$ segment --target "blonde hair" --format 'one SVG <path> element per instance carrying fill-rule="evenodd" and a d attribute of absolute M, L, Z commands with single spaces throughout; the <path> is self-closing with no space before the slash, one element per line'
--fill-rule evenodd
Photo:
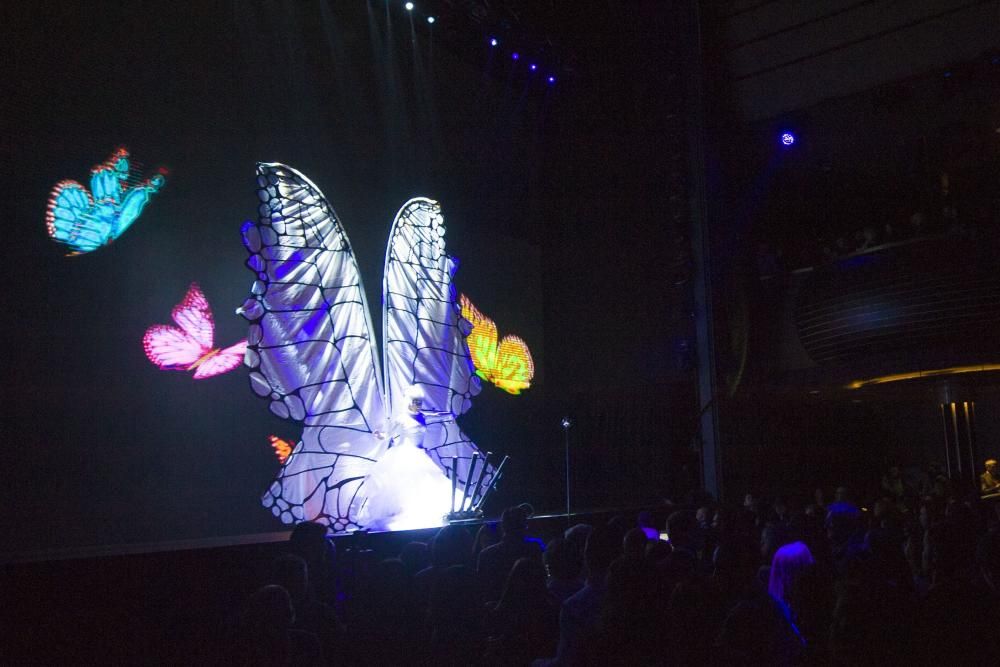
<path fill-rule="evenodd" d="M 416 399 L 424 400 L 425 396 L 425 392 L 419 385 L 410 385 L 403 392 L 406 399 L 410 402 Z"/>

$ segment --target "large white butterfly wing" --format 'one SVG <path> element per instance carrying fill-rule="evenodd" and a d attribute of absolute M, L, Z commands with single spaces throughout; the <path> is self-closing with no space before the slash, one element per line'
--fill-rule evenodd
<path fill-rule="evenodd" d="M 444 221 L 438 203 L 428 198 L 414 198 L 404 204 L 395 217 L 387 248 L 383 289 L 384 356 L 386 376 L 387 401 L 393 410 L 399 409 L 407 386 L 416 385 L 423 388 L 425 409 L 449 411 L 458 416 L 467 411 L 481 387 L 465 339 L 472 326 L 461 317 L 461 310 L 452 280 L 458 262 L 446 254 Z M 453 458 L 457 458 L 460 486 L 467 479 L 472 456 L 477 449 L 454 421 L 428 424 L 423 444 L 431 458 L 450 474 Z M 491 481 L 493 470 L 489 467 L 483 485 Z"/>
<path fill-rule="evenodd" d="M 246 358 L 253 392 L 270 400 L 271 411 L 280 417 L 305 423 L 302 437 L 261 502 L 286 524 L 309 519 L 324 522 L 339 532 L 357 527 L 356 514 L 364 500 L 363 481 L 373 463 L 385 452 L 387 442 L 374 433 L 384 428 L 385 416 L 378 364 L 361 277 L 348 239 L 336 215 L 318 188 L 296 170 L 281 164 L 259 164 L 258 171 L 259 221 L 243 225 L 244 243 L 251 255 L 246 264 L 257 275 L 250 298 L 240 310 L 250 322 Z"/>

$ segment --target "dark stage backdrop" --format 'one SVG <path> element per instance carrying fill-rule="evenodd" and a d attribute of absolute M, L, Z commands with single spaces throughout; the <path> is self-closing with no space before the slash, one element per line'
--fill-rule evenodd
<path fill-rule="evenodd" d="M 505 332 L 525 338 L 536 360 L 536 386 L 517 397 L 487 384 L 462 424 L 482 449 L 514 456 L 505 492 L 519 501 L 551 486 L 544 479 L 554 464 L 531 464 L 548 447 L 559 461 L 558 436 L 536 427 L 545 402 L 539 218 L 534 214 L 540 151 L 536 145 L 544 104 L 435 44 L 432 52 L 427 24 L 411 26 L 405 14 L 380 2 L 288 2 L 118 3 L 103 11 L 83 3 L 33 4 L 4 9 L 4 182 L 11 209 L 5 219 L 2 431 L 6 450 L 0 495 L 0 528 L 6 553 L 245 534 L 282 528 L 257 501 L 279 466 L 266 437 L 298 438 L 300 426 L 274 418 L 249 389 L 246 369 L 195 382 L 190 373 L 158 371 L 141 348 L 143 333 L 151 324 L 166 323 L 191 282 L 199 282 L 215 315 L 217 347 L 245 338 L 247 323 L 233 311 L 247 297 L 252 279 L 238 232 L 241 222 L 256 215 L 254 163 L 279 160 L 300 170 L 322 189 L 344 223 L 363 273 L 378 341 L 381 337 L 380 288 L 385 245 L 393 215 L 409 196 L 427 195 L 441 201 L 448 229 L 448 249 L 462 261 L 455 283 Z M 45 207 L 51 188 L 63 178 L 89 184 L 89 168 L 125 145 L 145 176 L 162 166 L 170 172 L 134 226 L 109 246 L 72 258 L 45 234 Z"/>

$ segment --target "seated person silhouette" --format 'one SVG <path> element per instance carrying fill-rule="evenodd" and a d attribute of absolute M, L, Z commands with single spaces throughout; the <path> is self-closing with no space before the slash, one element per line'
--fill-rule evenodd
<path fill-rule="evenodd" d="M 982 494 L 991 494 L 1000 492 L 1000 477 L 997 472 L 997 461 L 994 459 L 990 459 L 985 462 L 985 469 L 984 473 L 980 475 L 980 489 Z"/>

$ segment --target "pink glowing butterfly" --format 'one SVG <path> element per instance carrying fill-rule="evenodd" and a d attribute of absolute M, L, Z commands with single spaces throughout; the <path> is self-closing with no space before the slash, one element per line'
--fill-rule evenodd
<path fill-rule="evenodd" d="M 242 364 L 247 344 L 245 339 L 225 349 L 214 348 L 214 323 L 211 310 L 205 296 L 196 283 L 192 283 L 183 299 L 171 312 L 172 319 L 179 326 L 165 325 L 153 325 L 147 329 L 143 338 L 144 350 L 150 361 L 162 370 L 194 371 L 194 379 L 203 379 L 229 372 Z"/>

